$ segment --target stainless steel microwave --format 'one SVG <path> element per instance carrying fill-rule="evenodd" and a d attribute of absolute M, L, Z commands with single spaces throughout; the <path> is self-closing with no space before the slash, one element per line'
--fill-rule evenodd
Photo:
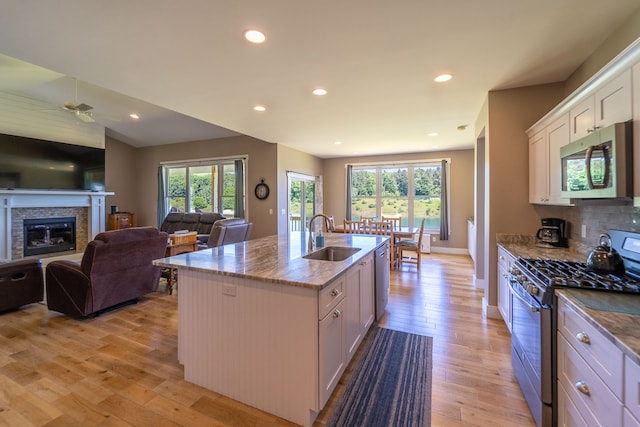
<path fill-rule="evenodd" d="M 614 124 L 596 131 L 572 143 L 560 148 L 562 177 L 561 198 L 623 198 L 632 196 L 633 174 L 633 158 L 632 121 Z"/>

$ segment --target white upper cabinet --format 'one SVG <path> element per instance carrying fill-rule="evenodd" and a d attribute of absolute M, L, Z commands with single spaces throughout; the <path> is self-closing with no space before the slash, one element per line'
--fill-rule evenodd
<path fill-rule="evenodd" d="M 570 134 L 571 142 L 597 130 L 618 122 L 624 122 L 632 119 L 632 99 L 631 70 L 627 69 L 616 77 L 612 79 L 596 90 L 595 94 L 588 96 L 570 110 Z"/>
<path fill-rule="evenodd" d="M 569 116 L 565 114 L 547 126 L 531 136 L 529 142 L 529 202 L 534 204 L 571 205 L 570 199 L 561 198 L 561 171 L 560 148 L 570 143 L 569 130 Z"/>
<path fill-rule="evenodd" d="M 634 206 L 639 207 L 640 205 L 640 62 L 633 67 L 633 118 L 633 131 L 634 181 Z"/>

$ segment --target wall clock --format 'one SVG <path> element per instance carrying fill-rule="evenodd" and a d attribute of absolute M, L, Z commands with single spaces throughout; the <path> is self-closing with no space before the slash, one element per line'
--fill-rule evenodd
<path fill-rule="evenodd" d="M 256 185 L 255 190 L 255 195 L 258 199 L 262 200 L 266 199 L 269 195 L 270 190 L 269 189 L 268 185 L 264 182 L 264 179 L 261 179 L 260 183 Z"/>

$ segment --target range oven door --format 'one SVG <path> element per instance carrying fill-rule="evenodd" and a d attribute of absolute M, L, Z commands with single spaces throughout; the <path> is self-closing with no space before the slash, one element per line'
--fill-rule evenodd
<path fill-rule="evenodd" d="M 543 306 L 523 289 L 515 278 L 511 278 L 510 283 L 512 303 L 512 365 L 514 372 L 537 426 L 552 426 L 552 393 L 553 383 L 551 342 L 552 338 L 551 311 L 549 307 Z"/>

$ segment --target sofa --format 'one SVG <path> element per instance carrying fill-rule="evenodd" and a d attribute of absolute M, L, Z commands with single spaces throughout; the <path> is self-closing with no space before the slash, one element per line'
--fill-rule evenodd
<path fill-rule="evenodd" d="M 210 235 L 206 244 L 206 247 L 216 247 L 248 240 L 252 229 L 253 223 L 247 222 L 241 218 L 232 218 L 217 221 L 212 228 Z"/>
<path fill-rule="evenodd" d="M 103 311 L 116 307 L 124 303 L 135 302 L 137 298 L 157 290 L 162 267 L 153 265 L 151 261 L 164 257 L 168 239 L 168 234 L 153 227 L 134 227 L 99 233 L 87 246 L 80 263 L 64 260 L 53 261 L 46 266 L 46 291 L 48 308 L 77 318 L 98 314 Z"/>
<path fill-rule="evenodd" d="M 184 213 L 178 212 L 167 214 L 160 227 L 161 231 L 171 234 L 181 230 L 196 231 L 199 243 L 206 245 L 213 226 L 215 222 L 225 218 L 222 214 L 210 212 L 199 213 L 191 212 Z"/>
<path fill-rule="evenodd" d="M 44 292 L 44 280 L 41 260 L 37 259 L 14 261 L 0 264 L 0 312 L 17 308 L 25 305 L 42 301 Z"/>

